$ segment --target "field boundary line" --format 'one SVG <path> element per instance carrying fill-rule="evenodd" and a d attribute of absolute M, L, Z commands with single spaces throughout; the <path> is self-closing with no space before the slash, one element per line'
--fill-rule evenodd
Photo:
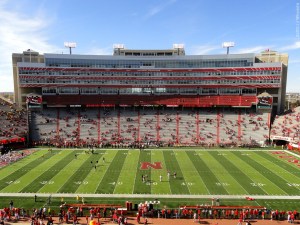
<path fill-rule="evenodd" d="M 300 158 L 300 155 L 297 154 L 287 150 L 285 150 L 283 151 L 294 156 L 298 158 Z"/>
<path fill-rule="evenodd" d="M 102 198 L 149 198 L 181 199 L 209 199 L 213 198 L 226 199 L 245 199 L 250 196 L 254 200 L 262 199 L 269 200 L 300 200 L 300 196 L 298 195 L 289 196 L 275 195 L 253 195 L 249 196 L 245 195 L 181 195 L 159 194 L 161 195 L 153 194 L 132 194 L 134 195 L 128 194 L 90 194 L 72 193 L 0 193 L 0 197 L 33 197 L 33 199 L 36 194 L 39 197 L 49 197 L 49 194 L 53 197 L 76 197 L 78 194 L 82 197 L 88 197 L 93 198 L 97 197 Z"/>

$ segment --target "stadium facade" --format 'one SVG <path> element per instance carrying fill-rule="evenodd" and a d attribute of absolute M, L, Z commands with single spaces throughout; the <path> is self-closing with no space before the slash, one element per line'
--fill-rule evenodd
<path fill-rule="evenodd" d="M 146 107 L 160 107 L 177 109 L 218 109 L 222 108 L 241 109 L 251 109 L 269 111 L 270 115 L 267 123 L 269 124 L 272 117 L 284 110 L 286 89 L 288 56 L 273 51 L 267 50 L 259 54 L 248 53 L 244 54 L 194 55 L 185 55 L 185 51 L 182 45 L 174 45 L 173 49 L 161 50 L 137 50 L 125 49 L 123 45 L 116 45 L 112 55 L 41 54 L 30 50 L 12 54 L 15 91 L 15 102 L 20 106 L 25 106 L 29 98 L 36 108 L 87 108 Z M 178 135 L 179 122 L 178 121 L 175 129 Z M 237 136 L 241 136 L 242 131 L 239 131 Z M 181 120 L 179 115 L 176 120 Z M 220 142 L 219 137 L 216 142 Z"/>
<path fill-rule="evenodd" d="M 41 54 L 29 50 L 20 54 L 13 54 L 13 65 L 15 96 L 15 102 L 19 105 L 25 106 L 26 97 L 30 92 L 42 95 L 44 105 L 52 106 L 59 105 L 75 105 L 90 106 L 113 105 L 167 105 L 193 107 L 231 106 L 240 107 L 250 107 L 256 104 L 256 96 L 264 92 L 269 93 L 273 98 L 273 109 L 277 113 L 284 111 L 286 90 L 287 70 L 287 55 L 269 51 L 265 51 L 258 55 L 252 54 L 206 55 L 186 55 L 183 48 L 179 47 L 168 50 L 133 50 L 115 47 L 113 55 L 91 55 Z"/>

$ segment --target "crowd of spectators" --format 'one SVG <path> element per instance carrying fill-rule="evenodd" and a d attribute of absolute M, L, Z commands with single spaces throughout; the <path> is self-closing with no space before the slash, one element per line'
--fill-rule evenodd
<path fill-rule="evenodd" d="M 18 138 L 27 136 L 27 114 L 26 110 L 21 108 L 17 108 L 14 104 L 8 102 L 1 98 L 0 99 L 0 125 L 1 123 L 0 130 L 0 140 L 7 140 L 8 143 L 11 140 L 18 140 Z"/>
<path fill-rule="evenodd" d="M 136 219 L 138 223 L 147 223 L 147 218 L 178 219 L 190 219 L 201 223 L 201 220 L 210 219 L 238 219 L 242 221 L 268 220 L 281 221 L 285 220 L 292 224 L 299 219 L 299 214 L 297 210 L 271 210 L 258 206 L 247 207 L 241 206 L 216 206 L 208 205 L 186 206 L 180 206 L 177 208 L 167 208 L 165 205 L 163 208 L 155 207 L 151 204 L 147 202 L 139 204 L 137 209 L 116 208 L 112 207 L 105 207 L 94 205 L 90 207 L 86 207 L 84 204 L 80 204 L 76 207 L 68 206 L 62 204 L 57 211 L 46 205 L 39 208 L 34 208 L 30 210 L 22 208 L 14 207 L 12 199 L 9 206 L 2 209 L 0 209 L 0 221 L 9 222 L 17 222 L 21 220 L 30 220 L 32 225 L 41 225 L 45 224 L 50 225 L 54 223 L 54 217 L 58 217 L 58 223 L 68 223 L 79 224 L 79 219 L 81 224 L 89 224 L 92 220 L 98 224 L 105 222 L 111 222 L 121 224 L 127 224 L 127 217 L 136 215 Z"/>
<path fill-rule="evenodd" d="M 297 107 L 292 110 L 288 111 L 285 113 L 281 115 L 276 116 L 271 131 L 271 135 L 277 136 L 288 137 L 295 141 L 300 141 L 300 107 Z"/>
<path fill-rule="evenodd" d="M 4 153 L 0 155 L 0 168 L 4 166 L 8 165 L 13 162 L 17 161 L 25 157 L 30 154 L 32 154 L 33 150 L 27 150 L 11 151 L 11 149 L 6 150 L 8 151 L 1 151 Z"/>

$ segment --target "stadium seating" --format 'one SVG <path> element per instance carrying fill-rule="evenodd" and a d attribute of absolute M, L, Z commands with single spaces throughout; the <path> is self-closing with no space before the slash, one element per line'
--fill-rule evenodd
<path fill-rule="evenodd" d="M 0 99 L 0 125 L 1 123 L 0 130 L 0 141 L 11 142 L 18 142 L 19 139 L 22 138 L 24 139 L 27 135 L 27 114 L 25 109 L 20 109 L 16 107 L 12 104 L 7 102 L 2 99 Z"/>
<path fill-rule="evenodd" d="M 236 145 L 249 143 L 253 141 L 262 142 L 268 138 L 269 130 L 269 113 L 256 113 L 254 109 L 220 108 L 215 109 L 209 108 L 194 109 L 190 108 L 156 107 L 108 107 L 106 108 L 87 108 L 83 109 L 77 108 L 54 108 L 46 109 L 42 112 L 33 112 L 31 118 L 32 140 L 36 143 L 44 142 L 59 145 L 65 145 L 69 146 L 78 145 L 116 145 L 129 146 L 136 143 L 142 143 L 148 145 L 206 145 L 210 146 L 219 145 Z"/>
<path fill-rule="evenodd" d="M 271 131 L 271 135 L 273 135 L 292 138 L 295 141 L 300 141 L 300 125 L 299 127 L 300 121 L 300 107 L 297 107 L 291 111 L 286 113 L 285 114 L 276 116 L 275 121 L 274 119 L 273 125 Z"/>

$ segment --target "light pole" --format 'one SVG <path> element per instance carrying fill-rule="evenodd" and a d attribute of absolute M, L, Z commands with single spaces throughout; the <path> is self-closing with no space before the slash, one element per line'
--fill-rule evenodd
<path fill-rule="evenodd" d="M 222 45 L 223 48 L 227 48 L 227 56 L 229 53 L 229 49 L 230 47 L 234 47 L 235 45 L 235 43 L 233 42 L 223 42 Z"/>
<path fill-rule="evenodd" d="M 64 42 L 64 46 L 67 48 L 69 48 L 69 52 L 71 56 L 72 53 L 72 48 L 74 48 L 78 45 L 74 42 Z"/>

